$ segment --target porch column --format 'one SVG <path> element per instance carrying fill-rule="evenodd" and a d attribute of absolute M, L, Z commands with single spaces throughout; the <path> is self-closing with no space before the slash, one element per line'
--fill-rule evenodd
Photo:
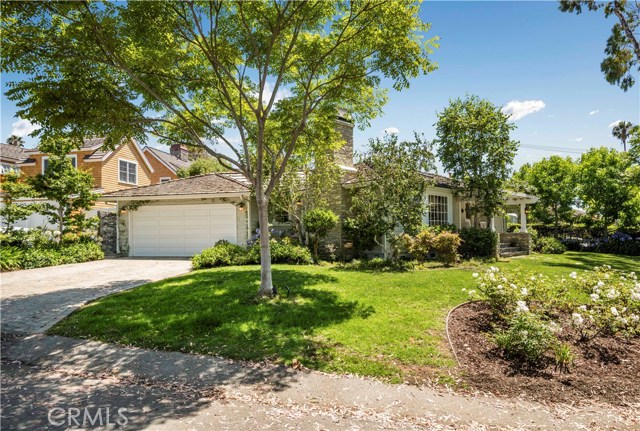
<path fill-rule="evenodd" d="M 492 216 L 490 219 L 490 229 L 493 233 L 494 232 L 496 231 L 495 224 L 495 216 Z"/>
<path fill-rule="evenodd" d="M 526 213 L 525 208 L 526 210 L 526 204 L 524 203 L 520 203 L 520 223 L 521 225 L 520 232 L 526 233 L 527 231 L 527 224 Z"/>

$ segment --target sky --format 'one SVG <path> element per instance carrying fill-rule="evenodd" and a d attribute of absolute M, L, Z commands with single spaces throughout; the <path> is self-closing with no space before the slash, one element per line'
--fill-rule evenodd
<path fill-rule="evenodd" d="M 621 149 L 620 143 L 610 135 L 612 126 L 618 120 L 640 123 L 640 83 L 626 92 L 606 82 L 600 70 L 606 42 L 616 18 L 606 19 L 601 12 L 585 12 L 579 15 L 559 12 L 556 2 L 437 2 L 426 1 L 421 8 L 421 18 L 432 25 L 427 37 L 440 36 L 439 47 L 430 58 L 440 65 L 435 72 L 414 79 L 409 89 L 396 93 L 385 80 L 382 84 L 389 87 L 389 100 L 382 115 L 375 119 L 363 130 L 356 128 L 354 135 L 355 151 L 364 151 L 370 138 L 383 136 L 385 130 L 398 133 L 401 139 L 410 139 L 415 131 L 434 139 L 437 113 L 445 108 L 451 99 L 471 94 L 487 99 L 510 114 L 517 128 L 511 135 L 522 144 L 515 159 L 515 168 L 555 154 L 576 157 L 582 152 L 601 145 Z M 15 118 L 16 106 L 4 96 L 7 80 L 13 79 L 11 74 L 2 77 L 0 138 L 4 141 L 12 133 L 24 136 L 28 147 L 36 145 L 35 139 L 25 136 L 34 129 L 27 120 Z"/>

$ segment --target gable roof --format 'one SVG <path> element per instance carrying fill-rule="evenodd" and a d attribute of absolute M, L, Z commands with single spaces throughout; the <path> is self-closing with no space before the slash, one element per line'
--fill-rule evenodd
<path fill-rule="evenodd" d="M 130 188 L 103 194 L 101 200 L 119 199 L 148 198 L 177 197 L 191 195 L 195 195 L 201 197 L 208 195 L 223 196 L 236 196 L 249 194 L 251 190 L 248 186 L 234 179 L 232 175 L 217 173 L 213 173 L 174 180 L 159 184 Z"/>
<path fill-rule="evenodd" d="M 187 167 L 190 165 L 190 162 L 184 161 L 170 154 L 153 147 L 145 146 L 142 151 L 147 155 L 151 155 L 175 173 L 179 169 Z"/>
<path fill-rule="evenodd" d="M 5 144 L 0 144 L 0 160 L 10 163 L 19 163 L 26 159 L 25 149 L 21 147 L 13 145 Z"/>

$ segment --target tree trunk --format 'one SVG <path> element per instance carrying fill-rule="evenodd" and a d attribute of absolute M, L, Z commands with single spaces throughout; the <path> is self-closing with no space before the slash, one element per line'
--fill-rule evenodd
<path fill-rule="evenodd" d="M 559 224 L 558 207 L 556 206 L 554 206 L 554 210 L 555 226 L 555 237 L 557 238 L 559 234 Z"/>
<path fill-rule="evenodd" d="M 63 218 L 64 212 L 62 206 L 59 206 L 58 209 L 58 217 L 59 231 L 62 239 L 62 233 L 64 225 L 63 224 Z"/>
<path fill-rule="evenodd" d="M 270 297 L 274 295 L 272 276 L 270 245 L 270 237 L 268 219 L 268 198 L 264 196 L 264 192 L 256 190 L 256 197 L 258 209 L 260 236 L 261 277 L 259 290 L 257 296 L 262 297 Z"/>

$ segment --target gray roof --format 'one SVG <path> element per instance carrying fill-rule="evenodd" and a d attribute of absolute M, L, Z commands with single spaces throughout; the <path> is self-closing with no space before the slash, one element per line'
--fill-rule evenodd
<path fill-rule="evenodd" d="M 250 189 L 247 185 L 235 180 L 231 174 L 207 174 L 174 180 L 164 183 L 121 190 L 103 194 L 102 199 L 115 198 L 131 198 L 135 197 L 146 198 L 187 195 L 193 195 L 226 194 L 233 195 L 249 193 Z"/>
<path fill-rule="evenodd" d="M 189 167 L 190 162 L 182 160 L 170 154 L 155 148 L 147 146 L 142 151 L 147 151 L 152 154 L 160 160 L 170 167 L 175 171 L 181 168 Z"/>
<path fill-rule="evenodd" d="M 21 162 L 27 158 L 24 148 L 18 146 L 5 144 L 0 144 L 0 160 L 11 163 L 17 163 Z"/>

